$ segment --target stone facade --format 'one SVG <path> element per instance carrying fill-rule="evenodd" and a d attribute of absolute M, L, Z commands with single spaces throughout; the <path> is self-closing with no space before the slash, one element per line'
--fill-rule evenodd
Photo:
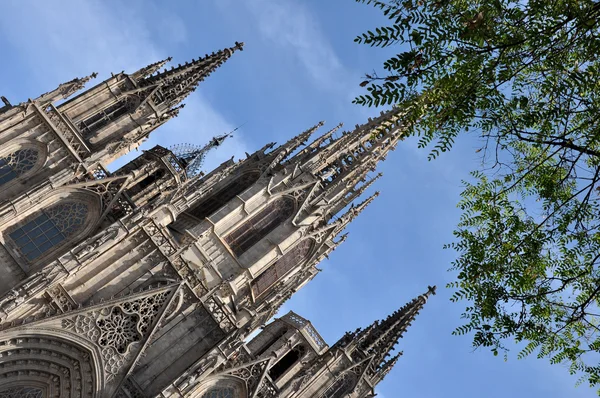
<path fill-rule="evenodd" d="M 104 165 L 140 145 L 155 129 L 177 115 L 185 98 L 212 72 L 243 46 L 237 45 L 160 73 L 169 58 L 130 74 L 120 73 L 56 106 L 82 88 L 95 75 L 70 81 L 34 100 L 12 106 L 5 98 L 0 113 L 0 387 L 0 397 L 193 397 L 214 398 L 283 397 L 369 397 L 398 358 L 385 359 L 426 300 L 432 289 L 383 321 L 347 335 L 330 348 L 308 321 L 292 312 L 271 323 L 246 345 L 246 338 L 273 317 L 285 300 L 319 273 L 316 265 L 346 239 L 343 230 L 378 194 L 354 206 L 353 202 L 378 178 L 367 177 L 404 136 L 400 109 L 393 109 L 335 139 L 338 126 L 305 145 L 322 122 L 278 147 L 271 143 L 240 161 L 229 160 L 205 175 L 197 172 L 204 154 L 227 137 L 217 137 L 204 147 L 153 148 L 111 174 Z"/>

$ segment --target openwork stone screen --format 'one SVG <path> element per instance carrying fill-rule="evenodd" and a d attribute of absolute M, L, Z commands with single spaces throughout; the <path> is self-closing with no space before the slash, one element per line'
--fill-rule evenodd
<path fill-rule="evenodd" d="M 238 396 L 234 388 L 232 387 L 213 387 L 202 395 L 202 398 L 238 398 Z"/>
<path fill-rule="evenodd" d="M 4 157 L 0 157 L 0 186 L 24 174 L 28 171 L 32 169 L 38 160 L 39 153 L 34 149 L 22 149 L 11 153 Z"/>
<path fill-rule="evenodd" d="M 30 261 L 35 259 L 52 248 L 60 244 L 68 238 L 83 228 L 88 212 L 88 208 L 86 204 L 75 202 L 67 202 L 58 204 L 44 210 L 36 215 L 32 220 L 12 231 L 9 235 L 25 258 Z"/>
<path fill-rule="evenodd" d="M 0 391 L 0 398 L 44 398 L 41 390 L 37 388 L 25 387 L 12 387 L 7 389 Z"/>
<path fill-rule="evenodd" d="M 292 312 L 291 312 L 282 317 L 285 321 L 294 325 L 307 337 L 311 340 L 319 351 L 320 351 L 327 347 L 327 345 L 320 335 L 314 328 L 311 323 L 306 320 L 298 315 Z"/>
<path fill-rule="evenodd" d="M 304 261 L 308 255 L 313 245 L 313 241 L 310 239 L 305 239 L 284 255 L 274 264 L 269 267 L 266 271 L 259 275 L 253 283 L 252 288 L 254 296 L 257 297 L 263 293 L 292 269 Z"/>
<path fill-rule="evenodd" d="M 188 213 L 200 219 L 203 219 L 210 216 L 238 195 L 242 193 L 256 182 L 260 175 L 258 172 L 251 172 L 242 175 L 231 181 L 228 185 L 199 204 Z"/>
<path fill-rule="evenodd" d="M 262 239 L 286 220 L 293 215 L 295 204 L 294 199 L 287 197 L 280 197 L 269 204 L 255 215 L 245 222 L 233 232 L 226 236 L 224 240 L 228 244 L 235 255 L 239 256 Z"/>

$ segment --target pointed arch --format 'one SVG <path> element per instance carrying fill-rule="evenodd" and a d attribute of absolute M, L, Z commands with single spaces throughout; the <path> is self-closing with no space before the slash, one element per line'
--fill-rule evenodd
<path fill-rule="evenodd" d="M 48 150 L 46 145 L 37 141 L 23 139 L 19 139 L 10 143 L 0 150 L 0 186 L 4 190 L 18 181 L 22 181 L 40 170 L 46 162 Z"/>
<path fill-rule="evenodd" d="M 31 333 L 32 334 L 19 334 L 0 339 L 0 355 L 3 359 L 0 363 L 0 397 L 5 398 L 70 398 L 74 397 L 91 398 L 97 398 L 97 392 L 101 390 L 99 375 L 98 359 L 93 350 L 76 342 L 52 335 Z"/>
<path fill-rule="evenodd" d="M 293 215 L 296 205 L 296 201 L 292 198 L 288 196 L 281 196 L 270 202 L 262 209 L 245 221 L 236 229 L 224 237 L 224 241 L 227 243 L 234 254 L 239 257 L 251 247 L 257 243 Z"/>
<path fill-rule="evenodd" d="M 252 282 L 252 292 L 255 298 L 259 297 L 294 268 L 304 262 L 309 256 L 314 246 L 314 239 L 305 239 L 296 245 L 262 273 Z"/>
<path fill-rule="evenodd" d="M 41 264 L 48 260 L 56 258 L 91 233 L 99 219 L 101 214 L 101 200 L 99 196 L 91 192 L 81 189 L 66 188 L 57 190 L 43 199 L 35 206 L 19 215 L 12 224 L 4 228 L 0 234 L 1 241 L 14 255 L 17 261 L 27 272 L 32 264 Z"/>

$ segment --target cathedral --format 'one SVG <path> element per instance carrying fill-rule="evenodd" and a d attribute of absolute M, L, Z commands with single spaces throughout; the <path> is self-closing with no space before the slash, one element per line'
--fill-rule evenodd
<path fill-rule="evenodd" d="M 286 300 L 318 274 L 317 265 L 345 240 L 344 230 L 378 195 L 360 198 L 379 176 L 369 176 L 403 137 L 402 109 L 394 108 L 347 132 L 337 133 L 341 124 L 324 133 L 316 133 L 323 121 L 278 146 L 271 142 L 239 162 L 232 159 L 207 173 L 200 172 L 205 153 L 219 146 L 228 136 L 217 136 L 204 146 L 182 145 L 168 149 L 157 145 L 112 173 L 106 165 L 141 145 L 153 131 L 180 113 L 184 99 L 244 45 L 236 42 L 234 46 L 166 70 L 169 59 L 152 64 L 130 74 L 118 73 L 91 88 L 82 90 L 97 74 L 60 84 L 55 90 L 14 106 L 3 96 L 0 117 L 0 398 L 138 398 L 147 397 L 234 398 L 276 397 L 287 398 L 362 398 L 375 396 L 375 388 L 400 358 L 394 347 L 436 288 L 432 287 L 384 319 L 345 334 L 330 347 L 308 320 L 292 311 L 268 323 Z"/>

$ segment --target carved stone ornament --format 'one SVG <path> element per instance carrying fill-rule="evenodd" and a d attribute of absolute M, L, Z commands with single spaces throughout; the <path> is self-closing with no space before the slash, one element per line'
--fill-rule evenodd
<path fill-rule="evenodd" d="M 117 304 L 62 320 L 62 327 L 88 339 L 99 346 L 104 360 L 104 368 L 106 381 L 112 380 L 119 372 L 125 363 L 130 361 L 132 354 L 132 346 L 137 344 L 149 335 L 151 326 L 170 295 L 170 291 L 164 291 L 131 301 Z"/>
<path fill-rule="evenodd" d="M 99 254 L 94 252 L 101 246 L 107 242 L 113 240 L 118 236 L 119 230 L 119 226 L 112 226 L 108 228 L 99 236 L 94 237 L 91 241 L 86 242 L 86 243 L 79 246 L 72 252 L 79 261 L 90 259 L 98 255 Z"/>

